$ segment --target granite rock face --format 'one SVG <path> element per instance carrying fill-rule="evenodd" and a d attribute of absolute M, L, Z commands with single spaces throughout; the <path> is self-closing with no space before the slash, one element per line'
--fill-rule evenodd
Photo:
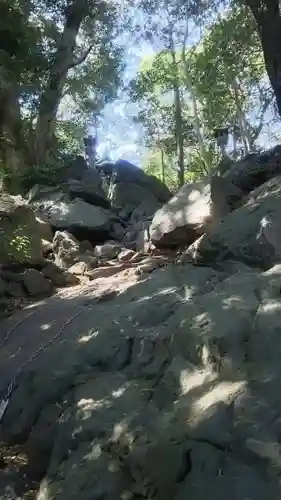
<path fill-rule="evenodd" d="M 112 294 L 94 303 L 80 296 L 65 300 L 56 296 L 49 298 L 33 315 L 27 316 L 1 351 L 0 373 L 2 385 L 7 382 L 22 358 L 40 342 L 48 340 L 68 321 L 60 337 L 26 368 L 12 397 L 2 422 L 1 439 L 7 442 L 22 442 L 28 452 L 30 469 L 41 479 L 36 498 L 58 499 L 97 498 L 145 498 L 158 499 L 209 498 L 213 500 L 227 496 L 234 500 L 277 500 L 281 492 L 279 480 L 280 471 L 280 366 L 281 344 L 279 332 L 281 268 L 277 265 L 265 272 L 241 264 L 220 270 L 192 265 L 176 266 L 171 264 L 128 287 L 121 295 Z M 3 323 L 1 331 L 5 332 L 12 323 Z"/>
<path fill-rule="evenodd" d="M 215 180 L 217 186 L 205 180 L 200 185 L 184 187 L 189 197 L 182 197 L 188 221 L 177 231 L 163 222 L 162 235 L 157 239 L 143 205 L 122 216 L 110 207 L 111 216 L 130 234 L 120 243 L 108 236 L 100 243 L 84 237 L 82 241 L 70 232 L 58 231 L 53 242 L 54 251 L 72 273 L 50 261 L 36 272 L 0 270 L 0 298 L 37 286 L 37 290 L 61 277 L 68 284 L 75 284 L 78 275 L 89 276 L 89 282 L 70 293 L 61 293 L 45 298 L 31 310 L 24 311 L 0 323 L 0 391 L 2 395 L 20 366 L 25 366 L 18 378 L 0 427 L 0 442 L 8 446 L 19 442 L 28 456 L 28 468 L 22 474 L 13 472 L 0 462 L 0 496 L 4 498 L 8 490 L 23 499 L 26 477 L 37 479 L 34 497 L 38 500 L 117 499 L 190 500 L 278 500 L 281 496 L 281 418 L 280 384 L 281 380 L 281 305 L 280 222 L 281 178 L 278 172 L 276 150 L 253 168 L 247 182 L 239 183 L 241 166 L 232 164 L 224 176 Z M 185 252 L 153 248 L 153 241 L 163 242 L 164 234 L 167 241 L 186 244 Z M 24 364 L 43 343 L 47 346 L 30 363 Z M 140 226 L 134 235 L 132 220 Z M 127 170 L 125 174 L 135 179 L 134 172 Z M 173 207 L 174 199 L 163 202 Z M 138 241 L 139 251 L 133 245 L 134 238 Z M 233 173 L 232 181 L 223 179 Z M 223 195 L 220 186 L 228 186 Z M 271 167 L 265 173 L 267 161 Z"/>

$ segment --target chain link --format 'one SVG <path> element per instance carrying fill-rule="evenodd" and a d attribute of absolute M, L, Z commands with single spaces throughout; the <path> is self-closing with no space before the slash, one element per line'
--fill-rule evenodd
<path fill-rule="evenodd" d="M 15 386 L 17 379 L 27 365 L 33 361 L 40 353 L 55 342 L 60 336 L 68 325 L 79 316 L 84 308 L 82 305 L 76 312 L 76 313 L 66 320 L 59 329 L 57 333 L 50 339 L 46 342 L 41 344 L 37 350 L 24 362 L 22 364 L 17 371 L 13 377 L 9 385 L 5 394 L 4 399 L 10 398 L 12 392 Z"/>
<path fill-rule="evenodd" d="M 30 312 L 22 318 L 17 321 L 7 332 L 5 336 L 1 341 L 0 343 L 0 347 L 1 349 L 10 337 L 13 332 L 27 319 L 32 315 L 33 315 L 39 311 L 35 309 L 36 310 L 34 310 Z"/>
<path fill-rule="evenodd" d="M 26 366 L 30 363 L 43 351 L 48 347 L 54 343 L 61 335 L 67 326 L 79 316 L 85 308 L 91 309 L 93 304 L 103 300 L 107 297 L 111 297 L 113 292 L 115 295 L 115 290 L 110 288 L 106 293 L 100 296 L 85 300 L 85 301 L 70 318 L 66 319 L 61 326 L 55 335 L 50 339 L 44 343 L 41 344 L 37 350 L 33 352 L 29 358 L 22 363 L 12 378 L 7 388 L 4 392 L 0 401 L 0 423 L 2 419 L 6 410 L 13 391 L 17 382 L 18 377 L 21 375 Z M 4 345 L 11 335 L 20 324 L 26 319 L 27 319 L 39 310 L 34 310 L 36 311 L 31 311 L 28 315 L 21 319 L 9 330 L 0 344 L 0 348 Z"/>
<path fill-rule="evenodd" d="M 12 393 L 15 387 L 18 378 L 29 363 L 30 363 L 43 351 L 48 347 L 54 343 L 61 335 L 67 326 L 78 317 L 85 308 L 85 304 L 83 304 L 71 317 L 65 320 L 55 335 L 50 339 L 46 342 L 41 344 L 37 350 L 33 352 L 29 358 L 22 363 L 12 378 L 6 390 L 4 393 L 0 402 L 0 422 L 3 417 L 6 410 Z M 26 319 L 32 315 L 36 311 L 32 311 L 32 313 L 28 314 L 25 318 L 19 321 L 9 330 L 4 339 L 1 343 L 1 347 L 5 343 L 10 336 L 13 331 Z M 90 309 L 91 307 L 89 304 L 88 306 Z"/>

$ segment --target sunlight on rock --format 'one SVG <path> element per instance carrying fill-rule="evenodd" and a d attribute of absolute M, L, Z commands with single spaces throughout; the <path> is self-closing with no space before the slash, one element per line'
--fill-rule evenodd
<path fill-rule="evenodd" d="M 38 301 L 38 302 L 26 305 L 25 308 L 27 310 L 38 308 L 40 306 L 44 305 L 46 302 L 46 300 L 40 300 L 42 301 Z"/>
<path fill-rule="evenodd" d="M 49 488 L 49 484 L 47 479 L 43 479 L 41 483 L 40 487 L 36 500 L 48 500 L 50 499 Z"/>
<path fill-rule="evenodd" d="M 110 461 L 108 465 L 108 468 L 109 472 L 113 472 L 111 473 L 118 472 L 120 469 L 120 464 L 116 460 L 114 461 Z"/>
<path fill-rule="evenodd" d="M 189 370 L 182 370 L 180 376 L 180 381 L 181 393 L 182 395 L 186 394 L 196 388 L 203 386 L 203 384 L 212 382 L 216 380 L 217 376 L 215 373 L 208 371 L 197 371 L 191 374 Z"/>
<path fill-rule="evenodd" d="M 212 390 L 208 392 L 203 396 L 196 402 L 194 404 L 194 410 L 197 412 L 203 412 L 207 410 L 212 406 L 221 401 L 225 402 L 229 402 L 236 396 L 238 392 L 242 392 L 242 391 L 246 386 L 246 381 L 241 381 L 239 382 L 233 382 L 235 383 L 227 382 L 222 382 L 215 386 Z"/>
<path fill-rule="evenodd" d="M 121 496 L 121 500 L 131 500 L 134 496 L 134 494 L 132 492 L 126 491 L 122 493 Z"/>
<path fill-rule="evenodd" d="M 205 313 L 200 313 L 202 314 L 198 314 L 194 319 L 193 317 L 193 324 L 195 328 L 203 329 L 205 328 L 210 329 L 214 326 L 214 322 L 211 318 L 209 314 Z M 184 321 L 183 319 L 183 321 L 182 324 Z"/>
<path fill-rule="evenodd" d="M 274 300 L 276 301 L 270 300 L 269 302 L 265 303 L 262 304 L 260 313 L 261 312 L 264 314 L 271 314 L 276 312 L 281 309 L 281 305 L 280 301 Z"/>
<path fill-rule="evenodd" d="M 40 326 L 41 330 L 45 331 L 50 329 L 52 325 L 52 323 L 46 323 Z"/>
<path fill-rule="evenodd" d="M 91 461 L 96 460 L 100 458 L 102 454 L 102 450 L 100 444 L 95 444 L 92 449 L 89 453 L 85 455 L 85 459 L 89 461 Z"/>
<path fill-rule="evenodd" d="M 175 287 L 167 287 L 158 292 L 157 294 L 153 295 L 153 297 L 167 295 L 175 292 Z M 137 300 L 137 303 L 144 302 L 152 299 L 152 296 L 143 296 Z"/>
<path fill-rule="evenodd" d="M 10 357 L 11 359 L 16 358 L 16 357 L 22 350 L 22 348 L 20 347 L 14 352 L 16 353 L 13 353 Z"/>
<path fill-rule="evenodd" d="M 83 428 L 80 424 L 80 426 L 75 428 L 71 434 L 72 438 L 76 438 L 83 430 Z"/>
<path fill-rule="evenodd" d="M 243 300 L 238 296 L 234 296 L 234 295 L 222 301 L 222 309 L 227 309 L 232 308 L 236 306 L 243 305 Z"/>
<path fill-rule="evenodd" d="M 108 408 L 111 406 L 109 402 L 105 399 L 99 400 L 95 400 L 91 398 L 86 399 L 82 398 L 77 404 L 77 405 L 79 409 L 79 413 L 78 417 L 82 420 L 86 420 L 91 417 L 92 412 L 102 408 Z"/>
<path fill-rule="evenodd" d="M 115 442 L 120 442 L 120 440 L 127 445 L 131 446 L 135 439 L 133 433 L 129 430 L 128 423 L 125 421 L 121 422 L 118 422 L 118 423 L 114 425 L 113 431 L 111 436 L 110 441 Z"/>
<path fill-rule="evenodd" d="M 125 387 L 121 387 L 123 388 L 119 388 L 119 389 L 112 392 L 112 396 L 115 398 L 119 398 L 120 397 L 125 393 L 126 389 Z"/>
<path fill-rule="evenodd" d="M 78 342 L 81 343 L 85 343 L 98 336 L 99 332 L 100 331 L 90 330 L 88 334 L 83 336 L 79 338 Z"/>
<path fill-rule="evenodd" d="M 200 198 L 201 198 L 201 192 L 198 190 L 193 190 L 189 193 L 188 198 L 189 201 L 194 201 Z"/>
<path fill-rule="evenodd" d="M 115 424 L 111 438 L 112 441 L 117 441 L 120 439 L 121 435 L 127 432 L 128 427 L 126 423 L 122 423 L 120 422 L 116 424 Z"/>
<path fill-rule="evenodd" d="M 84 399 L 84 398 L 80 400 L 77 404 L 78 407 L 83 407 L 85 409 L 89 408 L 91 404 L 92 405 L 96 403 L 95 402 L 92 398 Z"/>
<path fill-rule="evenodd" d="M 170 294 L 175 292 L 175 287 L 168 287 L 162 290 L 158 293 L 157 292 L 157 296 L 161 296 Z"/>

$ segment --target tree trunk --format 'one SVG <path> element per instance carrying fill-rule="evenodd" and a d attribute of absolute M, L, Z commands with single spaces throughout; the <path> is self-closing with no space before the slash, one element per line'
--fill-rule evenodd
<path fill-rule="evenodd" d="M 176 123 L 175 131 L 177 143 L 178 155 L 178 178 L 179 186 L 185 185 L 184 184 L 184 146 L 183 141 L 182 118 L 181 103 L 179 87 L 175 85 L 174 89 L 175 109 L 175 125 Z"/>
<path fill-rule="evenodd" d="M 3 66 L 0 70 L 0 137 L 1 143 L 0 147 L 1 155 L 1 159 L 5 170 L 11 181 L 16 181 L 23 174 L 25 163 L 24 151 L 25 149 L 22 134 L 22 127 L 17 85 L 13 81 L 8 72 Z"/>
<path fill-rule="evenodd" d="M 279 7 L 279 0 L 243 0 L 246 5 L 250 8 L 256 21 L 263 49 L 265 64 L 270 82 L 274 91 L 279 114 L 281 117 L 281 19 Z"/>
<path fill-rule="evenodd" d="M 165 185 L 165 167 L 164 156 L 164 152 L 162 148 L 161 149 L 161 173 L 162 181 Z"/>
<path fill-rule="evenodd" d="M 239 87 L 235 77 L 231 83 L 232 88 L 234 93 L 234 97 L 236 109 L 236 114 L 240 131 L 241 140 L 242 140 L 244 148 L 244 153 L 246 156 L 249 152 L 249 147 L 247 139 L 247 134 L 245 121 L 244 114 L 239 98 Z"/>
<path fill-rule="evenodd" d="M 74 58 L 74 54 L 76 46 L 76 38 L 80 27 L 83 20 L 87 14 L 89 8 L 87 0 L 69 0 L 65 14 L 65 22 L 64 27 L 51 68 L 45 91 L 42 93 L 39 109 L 39 114 L 36 126 L 35 134 L 34 155 L 34 160 L 37 165 L 43 164 L 52 145 L 54 135 L 55 121 L 63 90 L 69 69 L 77 65 L 85 59 L 81 58 L 79 62 L 75 62 Z"/>
<path fill-rule="evenodd" d="M 203 135 L 201 131 L 201 126 L 198 107 L 197 100 L 189 73 L 188 63 L 186 59 L 185 50 L 185 45 L 182 54 L 182 59 L 184 64 L 185 72 L 185 78 L 187 86 L 188 91 L 190 95 L 193 110 L 195 130 L 197 140 L 202 161 L 208 173 L 211 169 L 207 157 L 204 144 L 204 140 Z"/>
<path fill-rule="evenodd" d="M 173 84 L 174 95 L 175 115 L 175 134 L 177 146 L 178 158 L 178 179 L 179 187 L 183 185 L 185 181 L 184 178 L 184 146 L 183 135 L 182 112 L 181 98 L 180 94 L 179 81 L 178 69 L 176 59 L 176 54 L 172 34 L 170 31 L 170 48 L 172 57 L 174 73 Z"/>

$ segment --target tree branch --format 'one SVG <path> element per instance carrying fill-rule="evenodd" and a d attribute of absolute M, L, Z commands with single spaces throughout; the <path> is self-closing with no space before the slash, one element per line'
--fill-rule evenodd
<path fill-rule="evenodd" d="M 92 50 L 93 49 L 93 45 L 90 45 L 88 49 L 79 57 L 72 61 L 72 62 L 69 67 L 69 69 L 76 67 L 84 62 Z"/>

